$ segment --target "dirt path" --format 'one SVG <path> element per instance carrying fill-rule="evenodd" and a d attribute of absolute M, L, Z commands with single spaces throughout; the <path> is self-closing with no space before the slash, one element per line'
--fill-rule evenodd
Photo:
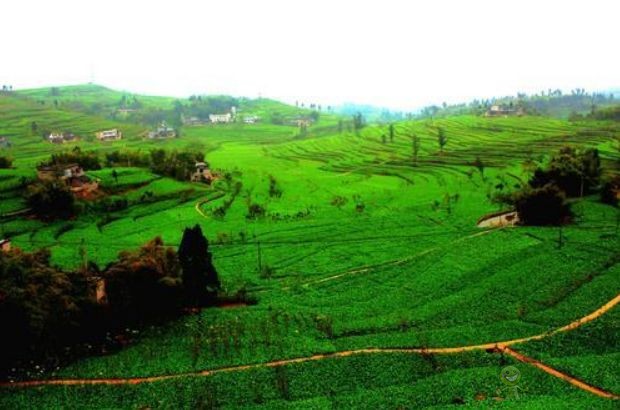
<path fill-rule="evenodd" d="M 203 217 L 208 219 L 208 215 L 204 213 L 201 209 L 201 206 L 212 201 L 222 198 L 226 194 L 222 192 L 221 193 L 217 195 L 212 198 L 205 199 L 198 201 L 195 205 L 195 210 Z"/>
<path fill-rule="evenodd" d="M 526 356 L 508 347 L 499 347 L 499 350 L 511 356 L 521 362 L 526 363 L 538 368 L 547 373 L 553 376 L 561 379 L 585 391 L 603 398 L 612 399 L 620 399 L 620 396 L 584 382 L 574 377 L 553 368 L 539 361 L 528 356 Z"/>
<path fill-rule="evenodd" d="M 397 266 L 438 250 L 444 247 L 458 243 L 475 237 L 482 236 L 504 228 L 500 227 L 474 233 L 462 237 L 443 245 L 438 245 L 424 250 L 412 255 L 402 258 L 379 263 L 378 264 L 359 266 L 353 269 L 335 274 L 330 276 L 309 280 L 296 285 L 304 287 L 331 281 L 344 277 L 369 272 L 379 267 L 392 266 Z M 287 286 L 280 289 L 282 290 L 288 290 L 294 287 L 292 286 Z M 260 290 L 260 292 L 272 291 L 271 289 Z"/>
<path fill-rule="evenodd" d="M 475 345 L 451 347 L 419 348 L 369 348 L 341 351 L 337 352 L 254 364 L 233 366 L 216 369 L 157 376 L 130 378 L 102 378 L 80 379 L 57 379 L 16 382 L 0 382 L 0 387 L 31 387 L 51 385 L 62 385 L 66 386 L 81 385 L 131 385 L 156 382 L 187 377 L 204 377 L 222 373 L 237 372 L 260 368 L 281 366 L 363 354 L 379 354 L 400 353 L 423 354 L 451 354 L 482 350 L 494 350 L 505 351 L 506 353 L 513 352 L 508 346 L 529 341 L 542 339 L 563 332 L 574 330 L 587 323 L 594 320 L 609 311 L 620 302 L 620 293 L 618 295 L 593 312 L 566 325 L 551 331 L 531 336 L 521 338 Z"/>

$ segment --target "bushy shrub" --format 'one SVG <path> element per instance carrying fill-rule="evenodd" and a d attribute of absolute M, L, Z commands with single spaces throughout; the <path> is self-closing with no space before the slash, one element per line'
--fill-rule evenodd
<path fill-rule="evenodd" d="M 48 181 L 44 182 L 38 182 L 28 186 L 26 194 L 26 201 L 28 205 L 37 216 L 43 219 L 66 219 L 75 214 L 74 197 L 67 185 L 62 182 L 56 181 Z"/>
<path fill-rule="evenodd" d="M 9 252 L 0 252 L 0 322 L 5 329 L 10 330 L 4 333 L 3 348 L 0 352 L 0 373 L 4 373 L 8 365 L 34 354 L 40 357 L 45 357 L 71 341 L 82 337 L 80 329 L 85 312 L 91 303 L 88 297 L 88 275 L 72 272 L 64 272 L 50 264 L 50 251 L 42 250 L 32 253 L 26 253 L 16 249 Z"/>
<path fill-rule="evenodd" d="M 256 219 L 261 218 L 265 216 L 266 212 L 265 208 L 261 205 L 256 203 L 250 203 L 248 206 L 248 212 L 246 216 L 247 219 Z"/>
<path fill-rule="evenodd" d="M 12 167 L 13 160 L 11 158 L 4 156 L 0 156 L 0 169 L 8 169 Z"/>
<path fill-rule="evenodd" d="M 601 192 L 601 201 L 604 203 L 618 207 L 620 195 L 620 176 L 616 176 L 604 182 Z"/>
<path fill-rule="evenodd" d="M 532 188 L 528 187 L 515 193 L 511 194 L 507 201 L 512 203 L 519 215 L 520 220 L 522 224 L 539 226 L 550 225 L 559 225 L 568 222 L 571 216 L 570 206 L 566 203 L 566 198 L 563 192 L 557 187 L 550 184 L 540 188 Z"/>
<path fill-rule="evenodd" d="M 43 164 L 45 165 L 78 163 L 84 170 L 98 170 L 102 168 L 98 154 L 93 151 L 81 151 L 77 146 L 75 150 L 53 154 L 48 162 Z"/>
<path fill-rule="evenodd" d="M 106 282 L 107 297 L 112 316 L 124 318 L 131 321 L 144 321 L 150 318 L 156 318 L 164 314 L 176 311 L 181 304 L 181 268 L 175 251 L 171 248 L 165 246 L 161 238 L 157 237 L 135 251 L 124 251 L 119 254 L 119 259 L 108 266 L 103 274 Z"/>
<path fill-rule="evenodd" d="M 273 198 L 280 198 L 282 195 L 282 190 L 278 184 L 274 176 L 270 175 L 269 176 L 269 196 Z"/>
<path fill-rule="evenodd" d="M 594 149 L 588 149 L 582 152 L 570 147 L 563 147 L 558 153 L 552 157 L 546 169 L 537 169 L 529 182 L 532 187 L 539 188 L 549 184 L 555 185 L 567 194 L 568 197 L 575 197 L 590 193 L 600 184 L 601 168 L 598 150 Z"/>

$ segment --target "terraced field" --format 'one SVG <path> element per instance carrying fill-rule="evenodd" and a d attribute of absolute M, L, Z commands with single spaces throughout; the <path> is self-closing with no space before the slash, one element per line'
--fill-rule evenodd
<path fill-rule="evenodd" d="M 487 197 L 501 188 L 507 190 L 529 175 L 528 161 L 538 160 L 565 144 L 599 147 L 607 172 L 617 172 L 619 126 L 609 123 L 572 123 L 540 117 L 500 118 L 457 117 L 439 120 L 397 123 L 395 141 L 381 142 L 386 127 L 370 125 L 358 135 L 335 132 L 335 118 L 317 123 L 306 138 L 298 138 L 294 127 L 267 125 L 186 128 L 181 138 L 155 143 L 130 138 L 117 146 L 147 149 L 151 147 L 202 147 L 213 167 L 233 172 L 233 180 L 243 183 L 239 195 L 224 180 L 210 186 L 169 180 L 138 168 L 118 168 L 118 183 L 111 176 L 111 168 L 91 173 L 130 201 L 130 208 L 106 216 L 88 211 L 74 221 L 47 224 L 22 217 L 5 217 L 1 224 L 19 248 L 51 247 L 55 263 L 69 267 L 78 265 L 79 246 L 84 240 L 90 259 L 104 265 L 123 249 L 134 247 L 159 234 L 170 247 L 179 244 L 182 228 L 199 222 L 211 241 L 214 261 L 227 290 L 247 289 L 260 303 L 231 309 L 207 309 L 164 326 L 139 330 L 130 346 L 115 354 L 85 359 L 60 369 L 47 369 L 33 378 L 45 380 L 75 380 L 69 383 L 0 388 L 0 407 L 213 408 L 404 408 L 467 405 L 487 407 L 615 408 L 619 402 L 590 393 L 492 348 L 506 341 L 542 334 L 542 338 L 510 345 L 516 350 L 615 395 L 620 394 L 618 362 L 618 309 L 613 303 L 599 317 L 567 332 L 548 333 L 583 317 L 616 298 L 620 289 L 620 240 L 616 224 L 617 210 L 589 197 L 575 202 L 576 222 L 564 228 L 560 245 L 558 228 L 514 228 L 483 230 L 475 227 L 478 217 L 498 209 Z M 32 175 L 32 167 L 51 147 L 20 130 L 17 119 L 0 117 L 0 128 L 21 141 L 11 151 L 18 168 L 0 172 L 0 212 L 7 213 L 22 209 L 17 188 L 20 176 Z M 511 363 L 523 373 L 517 396 L 499 380 L 499 370 Z M 264 219 L 246 219 L 248 203 L 259 203 L 267 210 Z M 442 153 L 438 150 L 436 127 L 443 127 L 449 140 Z M 413 161 L 411 137 L 414 133 L 422 139 L 418 161 Z M 269 176 L 274 177 L 283 194 L 279 197 L 269 195 Z M 103 149 L 96 142 L 82 141 L 82 149 Z M 483 176 L 472 164 L 478 156 L 485 165 Z M 260 272 L 257 260 L 260 254 L 261 264 L 271 267 L 269 276 Z M 228 200 L 229 204 L 223 217 L 214 211 Z M 492 344 L 464 351 L 445 348 Z M 83 123 L 79 115 L 69 121 Z"/>

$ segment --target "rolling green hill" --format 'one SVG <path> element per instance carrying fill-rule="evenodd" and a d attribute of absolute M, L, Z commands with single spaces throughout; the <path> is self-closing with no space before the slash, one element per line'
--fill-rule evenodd
<path fill-rule="evenodd" d="M 499 209 L 488 196 L 519 184 L 530 176 L 529 163 L 539 161 L 566 144 L 600 149 L 606 173 L 618 173 L 620 125 L 609 121 L 572 122 L 541 117 L 491 118 L 464 116 L 396 123 L 394 140 L 381 140 L 388 128 L 374 124 L 357 133 L 337 130 L 338 117 L 323 113 L 304 137 L 296 127 L 271 123 L 185 126 L 180 138 L 150 142 L 135 138 L 104 145 L 84 139 L 80 147 L 102 151 L 116 147 L 148 150 L 153 147 L 202 149 L 213 168 L 229 171 L 243 187 L 237 195 L 232 184 L 220 181 L 212 186 L 169 179 L 135 167 L 116 168 L 120 179 L 114 180 L 111 168 L 89 173 L 129 200 L 129 208 L 108 214 L 88 212 L 73 220 L 48 223 L 16 217 L 2 219 L 2 228 L 21 249 L 50 248 L 56 264 L 73 268 L 80 263 L 80 244 L 85 243 L 89 259 L 103 266 L 124 249 L 134 248 L 158 234 L 168 245 L 179 245 L 182 228 L 199 223 L 209 238 L 216 266 L 227 291 L 246 290 L 259 299 L 258 305 L 206 309 L 163 326 L 135 330 L 132 344 L 118 353 L 91 357 L 60 368 L 31 373 L 33 379 L 104 379 L 101 384 L 0 388 L 0 407 L 163 408 L 401 408 L 469 406 L 515 408 L 613 408 L 618 402 L 594 395 L 532 366 L 493 351 L 493 344 L 541 334 L 540 339 L 515 342 L 509 346 L 605 390 L 617 394 L 618 308 L 613 306 L 582 326 L 558 333 L 548 333 L 588 315 L 618 296 L 620 288 L 620 239 L 617 226 L 618 209 L 601 203 L 595 195 L 575 201 L 575 223 L 559 228 L 523 227 L 484 230 L 476 227 L 477 218 Z M 32 173 L 32 164 L 49 153 L 50 145 L 30 134 L 30 121 L 54 124 L 88 134 L 101 126 L 130 126 L 37 102 L 37 92 L 26 92 L 36 100 L 0 96 L 0 131 L 18 142 L 9 152 L 16 160 L 16 170 L 0 170 L 0 193 L 5 213 L 22 208 L 17 176 Z M 253 100 L 240 107 L 266 117 L 278 111 L 295 116 L 299 110 L 273 101 Z M 499 380 L 499 371 L 509 363 L 518 367 L 523 377 L 518 396 Z M 263 218 L 248 219 L 248 205 L 259 204 L 267 211 Z M 444 128 L 448 141 L 441 153 L 436 136 L 438 127 Z M 417 161 L 412 156 L 412 137 L 421 138 Z M 281 190 L 282 196 L 269 195 L 270 176 Z M 479 346 L 461 351 L 444 351 L 440 348 Z M 477 158 L 484 162 L 484 173 L 473 166 Z M 222 217 L 214 212 L 225 203 L 229 204 Z M 144 128 L 133 124 L 136 135 Z"/>
<path fill-rule="evenodd" d="M 192 107 L 211 101 L 211 102 L 222 102 L 200 112 L 204 114 L 211 113 L 222 113 L 228 111 L 231 106 L 235 106 L 241 116 L 246 115 L 255 115 L 260 117 L 263 122 L 271 123 L 275 115 L 280 116 L 285 120 L 299 116 L 307 116 L 311 110 L 291 106 L 274 100 L 263 98 L 254 99 L 242 98 L 235 98 L 228 96 L 205 96 L 203 101 L 202 96 L 194 96 L 190 98 L 180 98 L 140 95 L 111 89 L 93 84 L 29 89 L 17 91 L 13 94 L 26 97 L 44 106 L 67 111 L 75 111 L 104 117 L 126 122 L 148 123 L 153 124 L 159 119 L 167 119 L 173 122 L 180 121 L 178 117 L 179 112 L 184 111 L 187 116 L 192 115 Z M 325 114 L 334 120 L 335 116 Z"/>

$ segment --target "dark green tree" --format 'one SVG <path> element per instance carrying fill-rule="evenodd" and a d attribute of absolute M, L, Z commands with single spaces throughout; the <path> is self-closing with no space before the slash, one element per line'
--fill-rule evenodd
<path fill-rule="evenodd" d="M 438 144 L 440 148 L 440 152 L 444 153 L 443 152 L 444 147 L 447 143 L 447 137 L 445 131 L 442 127 L 438 127 L 437 130 L 437 134 Z"/>
<path fill-rule="evenodd" d="M 29 186 L 26 195 L 26 201 L 28 205 L 35 213 L 38 216 L 45 219 L 68 218 L 74 214 L 74 198 L 69 188 L 64 182 L 56 181 L 42 182 L 33 184 Z"/>
<path fill-rule="evenodd" d="M 212 303 L 215 296 L 220 287 L 220 282 L 215 268 L 212 262 L 212 256 L 208 248 L 209 244 L 207 239 L 202 232 L 201 228 L 198 224 L 191 228 L 186 228 L 178 250 L 178 257 L 181 265 L 183 284 L 186 296 L 186 302 L 191 305 L 198 305 Z"/>
<path fill-rule="evenodd" d="M 412 137 L 412 145 L 413 161 L 416 166 L 418 165 L 418 156 L 420 148 L 420 138 L 416 135 L 418 134 L 413 134 Z"/>
<path fill-rule="evenodd" d="M 389 136 L 390 142 L 392 142 L 394 141 L 395 131 L 394 124 L 390 124 L 389 127 Z"/>

